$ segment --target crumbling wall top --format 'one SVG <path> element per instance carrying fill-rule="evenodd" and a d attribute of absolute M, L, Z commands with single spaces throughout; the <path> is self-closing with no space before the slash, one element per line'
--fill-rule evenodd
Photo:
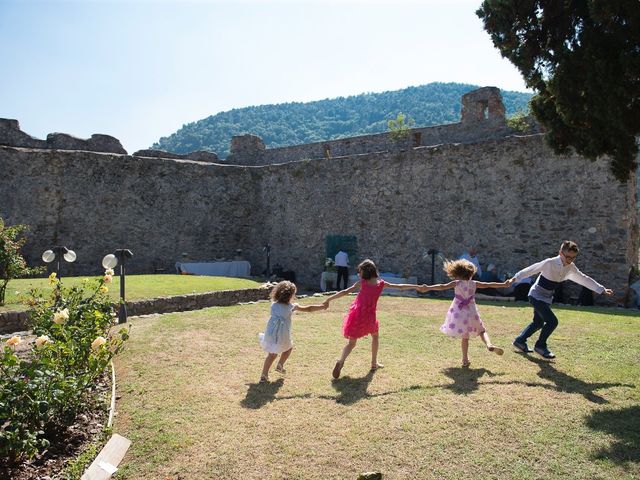
<path fill-rule="evenodd" d="M 461 122 L 475 123 L 488 120 L 502 123 L 506 122 L 505 113 L 505 109 L 500 91 L 497 87 L 481 87 L 462 96 L 462 101 Z"/>
<path fill-rule="evenodd" d="M 101 134 L 94 134 L 88 139 L 81 139 L 65 133 L 50 133 L 45 140 L 38 139 L 29 135 L 21 130 L 18 120 L 10 119 L 0 118 L 0 145 L 26 148 L 47 149 L 78 150 L 124 154 L 128 154 L 122 146 L 119 140 L 112 136 Z"/>

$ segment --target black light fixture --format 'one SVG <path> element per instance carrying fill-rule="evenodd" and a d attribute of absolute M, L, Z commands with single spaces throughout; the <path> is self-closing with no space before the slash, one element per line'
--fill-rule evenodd
<path fill-rule="evenodd" d="M 44 251 L 42 255 L 42 260 L 47 263 L 50 263 L 57 259 L 56 268 L 56 275 L 59 280 L 61 279 L 60 270 L 60 262 L 61 258 L 70 263 L 74 262 L 77 257 L 75 252 L 71 250 L 64 246 L 54 246 L 52 249 Z"/>
<path fill-rule="evenodd" d="M 120 263 L 120 306 L 118 316 L 118 323 L 126 323 L 127 319 L 127 315 L 125 301 L 125 265 L 126 259 L 132 258 L 133 254 L 129 249 L 116 249 L 113 254 L 109 254 L 104 257 L 102 261 L 102 266 L 106 269 L 113 269 Z"/>
<path fill-rule="evenodd" d="M 269 280 L 271 276 L 270 257 L 270 253 L 271 247 L 269 243 L 266 243 L 263 249 L 264 252 L 266 252 L 266 274 L 267 280 Z"/>
<path fill-rule="evenodd" d="M 435 259 L 437 254 L 439 253 L 437 249 L 429 249 L 427 252 L 428 255 L 431 255 L 431 285 L 435 284 Z"/>

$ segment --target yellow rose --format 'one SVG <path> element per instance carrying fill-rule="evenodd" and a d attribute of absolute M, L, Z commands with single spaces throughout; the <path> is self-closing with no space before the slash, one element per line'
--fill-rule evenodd
<path fill-rule="evenodd" d="M 103 337 L 99 336 L 92 342 L 91 347 L 93 350 L 97 350 L 103 345 L 106 343 L 106 339 Z"/>
<path fill-rule="evenodd" d="M 54 314 L 53 318 L 53 322 L 57 324 L 62 324 L 66 322 L 69 318 L 69 312 L 67 308 L 64 309 L 55 313 Z"/>
<path fill-rule="evenodd" d="M 36 348 L 40 348 L 44 346 L 45 344 L 50 343 L 50 339 L 47 335 L 43 335 L 35 339 Z"/>
<path fill-rule="evenodd" d="M 22 342 L 21 338 L 17 336 L 13 336 L 7 340 L 6 341 L 6 345 L 10 347 L 14 347 Z"/>
<path fill-rule="evenodd" d="M 56 272 L 52 272 L 49 276 L 48 278 L 49 280 L 49 284 L 53 285 L 54 284 L 57 282 L 57 274 Z"/>
<path fill-rule="evenodd" d="M 106 284 L 111 283 L 113 278 L 112 275 L 106 274 L 103 279 Z"/>
<path fill-rule="evenodd" d="M 99 289 L 100 292 L 102 293 L 106 293 L 108 292 L 108 288 L 104 285 L 102 285 Z"/>
<path fill-rule="evenodd" d="M 114 270 L 110 268 L 105 270 L 105 275 L 113 276 L 114 274 Z"/>

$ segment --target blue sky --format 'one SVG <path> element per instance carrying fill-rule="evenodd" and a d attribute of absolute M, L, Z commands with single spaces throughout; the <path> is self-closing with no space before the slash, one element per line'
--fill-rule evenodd
<path fill-rule="evenodd" d="M 229 109 L 254 105 L 318 100 L 367 92 L 382 92 L 439 81 L 494 86 L 507 90 L 526 91 L 518 71 L 496 51 L 475 12 L 481 2 L 472 0 L 397 0 L 377 1 L 299 0 L 295 1 L 167 0 L 93 0 L 73 1 L 51 0 L 0 0 L 0 117 L 19 119 L 22 130 L 40 139 L 52 132 L 64 132 L 84 139 L 97 132 L 117 137 L 129 153 L 142 149 L 186 124 Z"/>

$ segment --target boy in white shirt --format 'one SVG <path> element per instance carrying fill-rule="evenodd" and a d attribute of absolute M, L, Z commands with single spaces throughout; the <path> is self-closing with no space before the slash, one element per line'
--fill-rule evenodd
<path fill-rule="evenodd" d="M 533 321 L 527 326 L 513 342 L 513 346 L 526 353 L 533 351 L 526 344 L 527 339 L 537 331 L 542 330 L 534 348 L 535 352 L 548 359 L 556 357 L 547 347 L 547 340 L 558 325 L 558 320 L 551 308 L 554 290 L 562 281 L 571 280 L 599 294 L 613 295 L 613 291 L 608 289 L 580 271 L 573 263 L 579 251 L 577 244 L 566 239 L 561 245 L 558 256 L 549 258 L 521 270 L 512 279 L 516 282 L 536 274 L 540 274 L 529 291 L 528 298 L 534 309 Z"/>

